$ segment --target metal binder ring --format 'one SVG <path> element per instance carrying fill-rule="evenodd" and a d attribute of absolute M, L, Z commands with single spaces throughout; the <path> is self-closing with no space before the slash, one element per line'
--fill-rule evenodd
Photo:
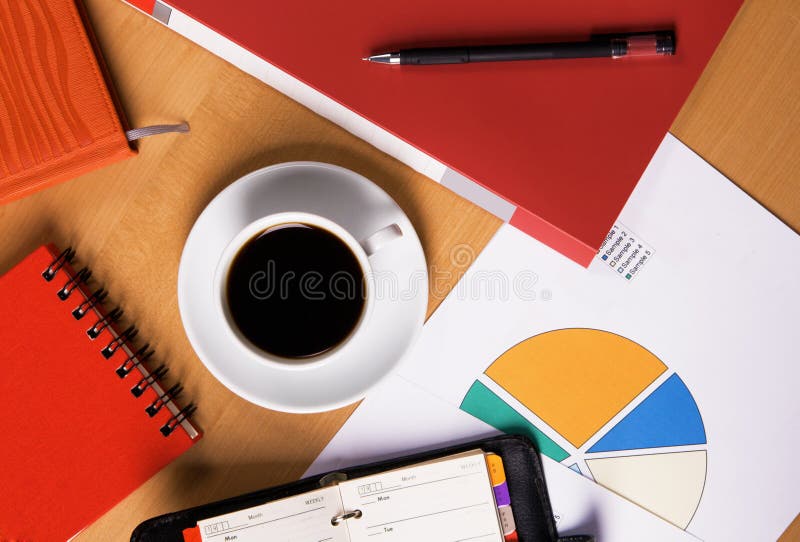
<path fill-rule="evenodd" d="M 161 364 L 149 374 L 143 376 L 135 386 L 131 390 L 132 395 L 137 398 L 143 395 L 145 391 L 157 381 L 161 380 L 167 373 L 169 369 L 163 364 Z"/>
<path fill-rule="evenodd" d="M 190 418 L 197 409 L 193 402 L 181 409 L 174 415 L 162 426 L 160 430 L 163 436 L 167 437 L 184 421 Z"/>
<path fill-rule="evenodd" d="M 179 383 L 172 386 L 172 387 L 152 401 L 150 405 L 146 407 L 145 411 L 150 417 L 154 417 L 163 407 L 174 400 L 182 393 L 183 386 Z"/>
<path fill-rule="evenodd" d="M 60 269 L 65 265 L 71 262 L 76 252 L 70 247 L 68 247 L 54 260 L 50 264 L 42 274 L 43 278 L 48 282 L 52 280 Z"/>
<path fill-rule="evenodd" d="M 362 515 L 362 511 L 358 509 L 347 512 L 334 516 L 331 520 L 331 525 L 337 526 L 344 521 L 351 519 L 359 519 Z"/>
<path fill-rule="evenodd" d="M 64 301 L 69 298 L 72 292 L 82 283 L 87 283 L 92 274 L 88 267 L 84 267 L 71 277 L 57 293 L 58 298 Z"/>
<path fill-rule="evenodd" d="M 138 331 L 134 325 L 130 325 L 121 333 L 110 341 L 101 351 L 104 358 L 108 359 L 112 357 L 117 350 L 127 343 L 129 343 L 138 333 Z"/>
<path fill-rule="evenodd" d="M 137 351 L 129 356 L 115 371 L 120 378 L 124 378 L 138 366 L 145 362 L 154 354 L 154 350 L 149 350 L 149 343 L 147 343 Z"/>
<path fill-rule="evenodd" d="M 98 319 L 92 327 L 87 330 L 87 335 L 93 340 L 99 336 L 101 332 L 111 324 L 118 321 L 125 312 L 117 306 L 112 311 Z"/>
<path fill-rule="evenodd" d="M 93 292 L 88 298 L 75 308 L 72 312 L 73 317 L 77 320 L 81 319 L 92 308 L 105 300 L 107 293 L 105 289 L 101 287 Z"/>

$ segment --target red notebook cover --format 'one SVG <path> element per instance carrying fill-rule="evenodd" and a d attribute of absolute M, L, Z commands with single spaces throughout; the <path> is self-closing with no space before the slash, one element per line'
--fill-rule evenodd
<path fill-rule="evenodd" d="M 52 185 L 135 155 L 136 151 L 126 138 L 124 117 L 106 72 L 105 65 L 84 12 L 82 0 L 30 0 L 24 1 L 0 1 L 0 136 L 0 204 L 9 202 Z"/>
<path fill-rule="evenodd" d="M 161 4 L 174 7 L 303 81 L 518 206 L 511 223 L 582 264 L 589 264 L 740 6 L 741 0 L 694 1 L 628 0 L 613 2 L 598 0 L 510 0 L 503 2 L 464 2 L 460 0 L 363 0 L 302 2 L 245 0 L 128 0 L 151 14 Z M 677 52 L 675 57 L 541 61 L 415 67 L 368 64 L 360 58 L 402 47 L 588 39 L 590 34 L 674 28 L 677 34 Z"/>
<path fill-rule="evenodd" d="M 49 282 L 42 275 L 59 256 L 53 247 L 41 247 L 0 278 L 0 395 L 3 401 L 0 417 L 2 484 L 0 495 L 0 540 L 41 541 L 67 540 L 75 535 L 191 446 L 201 436 L 186 417 L 194 408 L 190 405 L 181 410 L 160 385 L 138 386 L 145 391 L 137 398 L 131 390 L 146 375 L 153 375 L 142 365 L 131 367 L 138 357 L 125 365 L 132 370 L 123 379 L 115 372 L 132 353 L 127 344 L 117 349 L 107 358 L 100 352 L 120 334 L 109 325 L 92 341 L 86 331 L 108 314 L 99 304 L 88 309 L 91 293 L 81 285 L 62 301 L 57 294 L 66 284 L 68 291 L 76 285 L 76 273 L 68 263 L 56 271 Z M 83 308 L 84 316 L 76 319 L 72 310 Z M 151 417 L 145 410 L 151 405 L 157 412 Z"/>

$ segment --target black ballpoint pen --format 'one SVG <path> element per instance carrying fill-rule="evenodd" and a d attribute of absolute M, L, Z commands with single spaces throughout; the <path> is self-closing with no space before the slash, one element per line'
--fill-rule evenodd
<path fill-rule="evenodd" d="M 371 62 L 395 65 L 424 65 L 506 61 L 609 57 L 614 58 L 662 55 L 672 55 L 675 51 L 675 39 L 673 31 L 658 31 L 621 34 L 592 36 L 588 41 L 502 45 L 425 48 L 407 49 L 363 58 Z"/>

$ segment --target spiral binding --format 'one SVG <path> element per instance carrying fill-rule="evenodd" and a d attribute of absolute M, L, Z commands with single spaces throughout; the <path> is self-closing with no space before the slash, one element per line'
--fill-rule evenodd
<path fill-rule="evenodd" d="M 161 364 L 149 374 L 144 376 L 131 388 L 131 392 L 134 397 L 139 397 L 150 387 L 165 376 L 169 369 L 163 364 Z"/>
<path fill-rule="evenodd" d="M 117 368 L 115 372 L 120 378 L 124 378 L 134 369 L 146 361 L 154 354 L 154 350 L 149 350 L 149 343 L 147 343 L 134 353 L 131 353 L 129 357 Z"/>
<path fill-rule="evenodd" d="M 120 348 L 128 342 L 130 342 L 138 333 L 138 331 L 134 325 L 131 325 L 116 337 L 115 337 L 108 343 L 106 347 L 101 350 L 101 354 L 107 359 L 110 359 L 116 352 Z"/>
<path fill-rule="evenodd" d="M 64 250 L 48 267 L 42 274 L 43 278 L 48 282 L 53 279 L 58 271 L 65 265 L 71 262 L 75 254 L 71 247 Z"/>
<path fill-rule="evenodd" d="M 88 281 L 92 273 L 87 267 L 82 267 L 75 275 L 71 277 L 57 293 L 58 298 L 63 301 L 68 299 L 71 294 L 80 284 Z"/>
<path fill-rule="evenodd" d="M 127 357 L 115 371 L 119 379 L 124 379 L 137 369 L 142 376 L 130 390 L 132 395 L 137 398 L 141 397 L 148 388 L 152 388 L 157 396 L 145 408 L 145 413 L 152 418 L 165 408 L 169 410 L 170 417 L 160 428 L 161 435 L 168 437 L 180 426 L 188 421 L 197 408 L 193 402 L 181 408 L 174 401 L 183 392 L 182 384 L 175 384 L 165 391 L 158 383 L 168 373 L 168 369 L 163 363 L 150 372 L 146 367 L 146 362 L 155 354 L 148 343 L 134 351 L 131 345 L 132 341 L 138 334 L 138 330 L 134 325 L 130 325 L 121 332 L 117 332 L 113 324 L 119 321 L 124 312 L 119 306 L 108 312 L 98 310 L 109 293 L 102 287 L 87 295 L 83 294 L 84 299 L 72 310 L 71 314 L 76 320 L 80 320 L 93 310 L 99 317 L 86 332 L 91 341 L 95 339 L 105 330 L 109 330 L 112 338 L 100 351 L 102 358 L 111 359 L 121 349 Z M 75 290 L 91 278 L 92 272 L 87 266 L 74 273 L 66 272 L 69 278 L 55 294 L 60 300 L 67 301 Z M 74 259 L 75 251 L 70 247 L 61 252 L 42 273 L 42 277 L 49 282 Z M 184 426 L 191 439 L 200 434 L 189 424 Z M 67 267 L 64 272 L 72 269 Z"/>
<path fill-rule="evenodd" d="M 183 421 L 188 419 L 196 410 L 196 406 L 192 403 L 191 403 L 181 409 L 178 413 L 173 415 L 161 428 L 160 431 L 165 437 L 170 435 Z"/>
<path fill-rule="evenodd" d="M 103 301 L 107 296 L 107 291 L 103 288 L 99 288 L 88 297 L 88 298 L 72 311 L 73 317 L 77 320 L 79 320 L 92 308 Z"/>
<path fill-rule="evenodd" d="M 105 315 L 101 316 L 94 325 L 87 330 L 87 335 L 93 340 L 107 327 L 120 319 L 124 312 L 123 310 L 117 307 Z"/>
<path fill-rule="evenodd" d="M 155 416 L 167 403 L 177 398 L 182 393 L 183 389 L 182 384 L 176 384 L 164 393 L 158 396 L 145 410 L 147 414 L 151 417 Z"/>

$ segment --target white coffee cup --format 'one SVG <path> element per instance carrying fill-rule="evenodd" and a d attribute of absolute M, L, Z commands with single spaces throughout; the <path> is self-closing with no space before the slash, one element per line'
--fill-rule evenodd
<path fill-rule="evenodd" d="M 314 214 L 303 212 L 283 212 L 266 216 L 252 222 L 236 234 L 223 251 L 216 268 L 213 281 L 214 295 L 221 322 L 225 331 L 243 348 L 265 363 L 289 370 L 307 369 L 329 361 L 338 356 L 344 355 L 365 333 L 374 301 L 375 291 L 369 258 L 393 241 L 402 237 L 403 233 L 397 224 L 391 224 L 376 231 L 364 239 L 359 241 L 344 228 L 327 218 Z M 364 304 L 358 321 L 348 336 L 333 348 L 314 356 L 301 358 L 285 358 L 266 351 L 251 343 L 239 330 L 230 313 L 226 292 L 226 287 L 229 270 L 240 249 L 252 239 L 264 232 L 279 226 L 289 224 L 300 224 L 320 228 L 333 234 L 348 247 L 356 258 L 364 277 L 363 293 L 364 297 Z"/>

